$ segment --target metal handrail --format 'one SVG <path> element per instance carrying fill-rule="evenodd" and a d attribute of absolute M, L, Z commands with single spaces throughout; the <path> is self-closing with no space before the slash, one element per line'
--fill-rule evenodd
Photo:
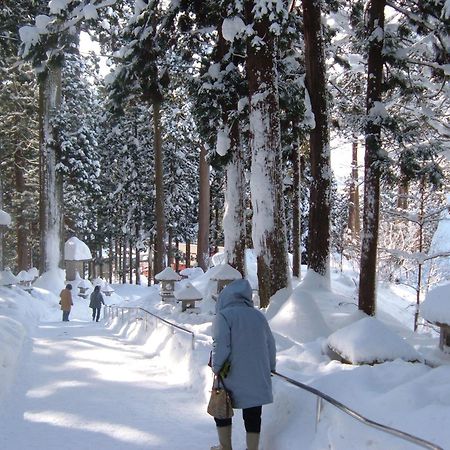
<path fill-rule="evenodd" d="M 171 327 L 190 334 L 191 336 L 191 343 L 193 350 L 195 347 L 195 336 L 193 332 L 175 323 L 169 321 L 141 307 L 121 307 L 113 305 L 109 306 L 110 305 L 106 306 L 111 309 L 121 310 L 122 312 L 125 310 L 131 310 L 142 311 L 147 314 L 153 317 L 163 323 Z"/>
<path fill-rule="evenodd" d="M 358 413 L 332 397 L 324 393 L 317 389 L 283 375 L 276 371 L 272 371 L 274 375 L 295 386 L 314 394 L 317 398 L 316 425 L 316 431 L 322 408 L 322 400 L 324 400 L 360 422 L 371 427 L 405 440 L 422 447 L 432 450 L 444 450 L 443 448 L 435 444 L 407 433 L 379 423 L 365 417 Z M 172 322 L 168 321 L 149 311 L 140 307 L 120 307 L 112 305 L 107 307 L 123 310 L 129 309 L 136 310 L 140 310 L 162 322 L 169 326 L 187 333 L 191 334 L 192 344 L 192 348 L 195 349 L 195 335 L 192 331 Z"/>
<path fill-rule="evenodd" d="M 312 387 L 292 379 L 273 370 L 273 374 L 288 382 L 317 396 L 318 400 L 317 406 L 316 423 L 316 428 L 318 422 L 320 419 L 320 414 L 322 406 L 320 400 L 324 400 L 331 404 L 360 422 L 367 425 L 387 433 L 391 434 L 425 448 L 433 450 L 443 450 L 443 448 L 435 444 L 407 433 L 379 423 L 372 420 L 368 419 L 345 405 L 326 394 Z"/>

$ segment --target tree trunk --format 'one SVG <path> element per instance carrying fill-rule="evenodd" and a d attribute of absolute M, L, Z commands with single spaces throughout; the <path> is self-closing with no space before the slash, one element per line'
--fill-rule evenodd
<path fill-rule="evenodd" d="M 244 259 L 245 253 L 245 212 L 244 207 L 245 189 L 244 168 L 242 150 L 240 145 L 238 121 L 234 121 L 231 127 L 229 136 L 231 141 L 229 150 L 232 154 L 231 160 L 227 165 L 226 174 L 225 209 L 223 220 L 224 242 L 226 262 L 239 271 L 245 277 L 245 263 Z"/>
<path fill-rule="evenodd" d="M 61 151 L 58 132 L 52 121 L 58 116 L 61 105 L 61 67 L 56 63 L 48 63 L 47 71 L 43 76 L 40 86 L 39 112 L 40 120 L 40 196 L 39 201 L 40 223 L 40 273 L 62 266 L 63 244 L 63 223 L 62 200 L 63 191 L 61 175 L 57 173 L 56 168 L 60 160 Z"/>
<path fill-rule="evenodd" d="M 398 189 L 397 207 L 405 211 L 408 209 L 408 201 L 409 187 L 409 183 L 406 177 L 402 175 Z"/>
<path fill-rule="evenodd" d="M 136 245 L 135 250 L 135 277 L 136 283 L 137 285 L 141 285 L 140 272 L 140 250 Z"/>
<path fill-rule="evenodd" d="M 376 117 L 374 108 L 381 100 L 382 72 L 383 67 L 384 17 L 385 0 L 370 0 L 368 14 L 368 34 L 373 38 L 369 40 L 368 73 L 366 109 L 367 113 L 367 122 L 365 136 L 366 149 L 365 154 L 363 232 L 361 247 L 361 257 L 359 287 L 359 309 L 370 315 L 375 315 L 376 309 L 376 289 L 377 251 L 379 227 L 380 187 L 381 134 L 381 127 Z M 383 36 L 379 31 L 383 31 Z"/>
<path fill-rule="evenodd" d="M 161 272 L 164 268 L 165 240 L 165 226 L 164 203 L 165 196 L 163 179 L 164 175 L 163 170 L 163 156 L 161 131 L 160 102 L 154 100 L 153 105 L 154 141 L 155 161 L 155 186 L 156 194 L 155 203 L 156 225 L 156 237 L 154 255 L 154 273 L 157 274 Z"/>
<path fill-rule="evenodd" d="M 358 175 L 358 142 L 356 137 L 352 144 L 352 162 L 351 179 L 349 193 L 349 210 L 348 227 L 351 233 L 353 239 L 359 238 L 360 232 L 360 217 L 359 198 Z"/>
<path fill-rule="evenodd" d="M 175 271 L 178 272 L 179 272 L 180 268 L 180 259 L 179 244 L 179 240 L 177 237 L 175 240 L 175 246 L 176 250 L 175 255 Z"/>
<path fill-rule="evenodd" d="M 4 260 L 4 250 L 3 252 L 4 238 L 2 228 L 0 225 L 0 270 L 4 270 L 5 261 Z M 3 180 L 0 172 L 0 209 L 3 209 Z"/>
<path fill-rule="evenodd" d="M 113 264 L 113 254 L 114 256 L 113 249 L 113 242 L 111 236 L 109 239 L 109 256 L 108 260 L 109 274 L 109 283 L 112 284 Z"/>
<path fill-rule="evenodd" d="M 133 284 L 133 257 L 132 253 L 133 245 L 131 238 L 129 241 L 129 283 L 132 284 Z"/>
<path fill-rule="evenodd" d="M 310 191 L 308 261 L 308 267 L 322 276 L 329 278 L 330 230 L 330 201 L 331 175 L 329 137 L 325 58 L 321 19 L 321 2 L 312 0 L 302 0 L 303 9 L 306 69 L 306 84 L 310 98 L 312 111 L 315 119 L 315 127 L 310 134 L 310 159 L 312 180 Z"/>
<path fill-rule="evenodd" d="M 167 235 L 168 235 L 167 255 L 167 266 L 170 268 L 173 262 L 173 253 L 172 244 L 173 234 L 171 226 L 170 228 L 169 226 Z"/>
<path fill-rule="evenodd" d="M 249 90 L 250 120 L 250 147 L 252 152 L 251 189 L 253 212 L 253 225 L 252 229 L 253 245 L 256 253 L 260 303 L 261 307 L 267 307 L 271 297 L 279 290 L 288 286 L 288 272 L 285 218 L 283 199 L 283 172 L 281 154 L 280 116 L 277 72 L 276 61 L 278 48 L 277 39 L 270 31 L 272 11 L 268 10 L 255 18 L 254 1 L 246 1 L 247 22 L 253 24 L 254 35 L 247 43 L 247 73 Z M 258 37 L 259 45 L 253 45 Z"/>
<path fill-rule="evenodd" d="M 127 237 L 123 236 L 122 243 L 122 271 L 121 269 L 122 277 L 122 283 L 125 284 L 126 284 L 126 274 L 127 276 L 126 269 L 126 263 L 127 265 L 126 259 L 127 249 L 126 238 Z"/>
<path fill-rule="evenodd" d="M 293 264 L 292 269 L 294 277 L 300 278 L 301 274 L 301 234 L 300 211 L 300 188 L 301 180 L 299 147 L 295 141 L 291 151 L 291 159 L 293 170 L 293 184 L 292 207 L 292 234 L 293 256 Z"/>
<path fill-rule="evenodd" d="M 190 239 L 186 239 L 186 268 L 190 268 L 190 260 L 191 256 L 190 245 Z"/>
<path fill-rule="evenodd" d="M 15 186 L 19 199 L 16 209 L 16 225 L 17 247 L 17 271 L 26 270 L 30 268 L 30 261 L 28 243 L 28 238 L 29 232 L 26 219 L 24 215 L 28 208 L 28 205 L 23 204 L 23 194 L 26 188 L 25 183 L 24 168 L 27 164 L 21 148 L 18 148 L 15 153 L 14 158 Z"/>
<path fill-rule="evenodd" d="M 420 255 L 423 251 L 424 243 L 424 232 L 425 210 L 425 178 L 426 177 L 422 176 L 420 184 L 420 205 L 419 218 L 418 222 L 419 226 L 418 234 L 419 242 L 418 252 Z M 420 313 L 420 304 L 422 285 L 422 279 L 423 265 L 420 261 L 418 267 L 417 281 L 416 292 L 416 307 L 414 317 L 414 331 L 416 332 L 418 328 L 419 317 Z"/>
<path fill-rule="evenodd" d="M 225 200 L 223 219 L 224 245 L 225 261 L 245 276 L 245 249 L 246 227 L 244 202 L 245 198 L 245 185 L 243 155 L 240 136 L 240 128 L 238 120 L 232 116 L 233 110 L 237 108 L 239 99 L 234 88 L 228 90 L 226 99 L 220 96 L 220 103 L 222 114 L 223 131 L 228 133 L 230 143 L 228 151 L 231 156 L 226 167 Z M 230 53 L 230 42 L 224 39 L 222 32 L 222 24 L 219 25 L 218 30 L 219 38 L 214 60 L 221 66 L 221 70 L 225 71 L 229 61 L 225 56 Z"/>
<path fill-rule="evenodd" d="M 210 217 L 210 196 L 209 173 L 209 165 L 206 159 L 206 150 L 203 145 L 200 152 L 200 172 L 199 201 L 199 223 L 197 249 L 197 258 L 198 266 L 201 267 L 205 272 L 208 268 L 209 254 L 209 239 Z"/>
<path fill-rule="evenodd" d="M 148 258 L 148 275 L 147 273 L 148 281 L 148 287 L 152 285 L 153 267 L 154 269 L 153 262 L 153 254 L 152 250 L 154 247 L 154 243 L 153 234 L 151 234 L 150 237 L 149 241 Z"/>

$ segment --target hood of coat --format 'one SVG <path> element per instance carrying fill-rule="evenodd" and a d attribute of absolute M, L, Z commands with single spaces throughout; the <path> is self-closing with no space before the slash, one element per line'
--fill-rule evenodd
<path fill-rule="evenodd" d="M 245 305 L 250 307 L 254 306 L 252 298 L 252 291 L 251 287 L 249 283 L 246 279 L 239 279 L 233 281 L 223 289 L 219 295 L 216 307 L 217 312 L 222 310 L 232 305 Z"/>

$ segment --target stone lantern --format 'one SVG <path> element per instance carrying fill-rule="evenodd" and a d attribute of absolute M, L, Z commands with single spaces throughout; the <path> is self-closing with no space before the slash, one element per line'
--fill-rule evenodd
<path fill-rule="evenodd" d="M 92 255 L 87 245 L 76 237 L 72 237 L 66 241 L 64 248 L 65 261 L 66 273 L 66 281 L 72 281 L 76 280 L 77 276 L 77 272 L 80 274 L 84 274 L 83 267 L 83 263 L 92 260 Z"/>
<path fill-rule="evenodd" d="M 109 297 L 110 296 L 115 292 L 113 288 L 107 283 L 105 283 L 105 284 L 101 289 L 101 290 L 105 295 Z"/>
<path fill-rule="evenodd" d="M 236 279 L 242 279 L 242 275 L 239 271 L 228 264 L 222 264 L 219 266 L 215 266 L 217 267 L 217 271 L 210 279 L 217 282 L 216 292 L 211 295 L 216 301 L 222 289 Z"/>
<path fill-rule="evenodd" d="M 160 294 L 162 301 L 172 301 L 176 298 L 174 296 L 175 282 L 181 280 L 182 277 L 170 267 L 166 267 L 165 269 L 156 275 L 155 274 L 155 279 L 161 282 Z"/>
<path fill-rule="evenodd" d="M 202 301 L 202 295 L 191 283 L 187 283 L 184 287 L 175 292 L 175 297 L 177 301 L 181 302 L 181 312 L 186 311 L 187 309 L 191 310 L 195 310 L 195 301 Z"/>
<path fill-rule="evenodd" d="M 87 280 L 83 279 L 78 283 L 79 294 L 78 295 L 83 298 L 86 298 L 88 294 L 87 293 L 88 290 L 92 288 L 92 284 Z"/>
<path fill-rule="evenodd" d="M 439 327 L 440 331 L 439 347 L 441 351 L 447 354 L 450 354 L 450 284 L 443 284 L 432 289 L 428 292 L 424 301 L 421 306 L 420 313 L 425 320 Z"/>
<path fill-rule="evenodd" d="M 30 271 L 28 271 L 23 270 L 18 273 L 17 278 L 19 282 L 20 286 L 21 286 L 27 291 L 31 291 L 32 289 L 31 284 L 33 280 L 34 282 L 34 277 L 33 275 L 28 272 Z"/>

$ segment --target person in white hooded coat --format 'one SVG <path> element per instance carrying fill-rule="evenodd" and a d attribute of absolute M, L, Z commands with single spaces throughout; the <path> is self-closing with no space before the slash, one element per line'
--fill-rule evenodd
<path fill-rule="evenodd" d="M 234 281 L 224 288 L 219 296 L 216 307 L 216 315 L 213 325 L 213 332 L 212 369 L 215 374 L 224 374 L 224 369 L 227 368 L 224 384 L 231 394 L 233 408 L 242 409 L 246 432 L 247 446 L 248 450 L 254 450 L 258 448 L 261 425 L 262 405 L 273 402 L 271 378 L 271 371 L 275 371 L 276 361 L 276 350 L 273 336 L 265 316 L 253 306 L 251 285 L 244 279 Z M 215 418 L 221 449 L 231 450 L 231 419 L 219 419 Z"/>

